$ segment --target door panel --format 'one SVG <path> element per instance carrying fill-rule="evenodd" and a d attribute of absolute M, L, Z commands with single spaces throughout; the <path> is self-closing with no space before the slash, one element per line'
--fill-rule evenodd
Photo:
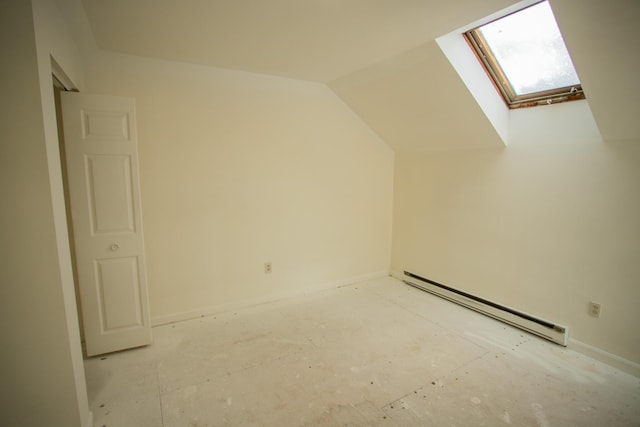
<path fill-rule="evenodd" d="M 87 356 L 95 355 L 149 344 L 151 340 L 138 170 L 135 109 L 134 100 L 129 98 L 88 95 L 76 93 L 62 93 L 62 106 L 69 195 Z"/>
<path fill-rule="evenodd" d="M 140 288 L 138 262 L 138 257 L 124 257 L 95 260 L 97 286 L 99 291 L 102 332 L 116 332 L 122 329 L 143 326 L 142 309 L 139 292 Z"/>
<path fill-rule="evenodd" d="M 95 155 L 91 156 L 85 156 L 86 174 L 88 181 L 90 220 L 91 218 L 91 228 L 93 235 L 118 232 L 123 233 L 131 233 L 135 232 L 133 202 L 131 175 L 131 161 L 130 156 Z"/>
<path fill-rule="evenodd" d="M 96 140 L 102 142 L 107 140 L 122 141 L 130 141 L 129 125 L 130 119 L 128 112 L 108 111 L 92 111 L 84 110 L 82 117 L 82 129 L 83 139 L 86 141 Z"/>

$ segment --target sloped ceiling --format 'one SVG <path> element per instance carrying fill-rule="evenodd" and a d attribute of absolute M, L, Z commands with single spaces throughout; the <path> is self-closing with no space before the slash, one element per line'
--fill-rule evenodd
<path fill-rule="evenodd" d="M 502 141 L 434 40 L 422 46 L 332 82 L 329 86 L 349 105 L 384 139 L 396 149 L 418 151 L 426 149 L 449 149 L 503 147 Z"/>
<path fill-rule="evenodd" d="M 322 82 L 328 82 L 411 49 L 514 2 L 508 0 L 206 0 L 82 0 L 98 45 L 101 49 L 151 57 L 195 63 Z"/>
<path fill-rule="evenodd" d="M 605 141 L 640 140 L 640 86 L 639 82 L 640 70 L 640 0 L 616 0 L 612 1 L 592 0 L 550 0 L 553 10 L 584 89 L 590 106 L 601 134 Z"/>
<path fill-rule="evenodd" d="M 394 149 L 425 150 L 502 146 L 502 142 L 452 67 L 434 42 L 435 38 L 517 3 L 512 0 L 213 0 L 55 0 L 69 10 L 73 4 L 83 10 L 99 49 L 162 59 L 180 61 L 326 83 Z M 553 9 L 588 98 L 589 104 L 604 140 L 640 140 L 640 112 L 637 106 L 640 90 L 636 80 L 640 72 L 637 25 L 640 20 L 640 0 L 550 0 Z"/>

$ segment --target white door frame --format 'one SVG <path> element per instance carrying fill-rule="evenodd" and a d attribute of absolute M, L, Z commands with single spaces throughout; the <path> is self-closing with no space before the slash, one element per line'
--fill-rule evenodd
<path fill-rule="evenodd" d="M 56 116 L 56 124 L 58 135 L 58 151 L 60 154 L 59 162 L 60 166 L 65 210 L 65 217 L 67 226 L 66 230 L 69 244 L 69 261 L 73 269 L 74 294 L 76 305 L 76 314 L 78 318 L 78 322 L 81 344 L 84 340 L 80 302 L 79 300 L 76 265 L 75 264 L 71 223 L 68 201 L 68 190 L 66 180 L 64 164 L 65 160 L 63 156 L 64 150 L 64 143 L 61 114 L 62 114 L 61 108 L 56 103 L 56 96 L 54 92 L 54 105 Z M 51 64 L 52 86 L 61 86 L 64 91 L 78 91 L 76 86 L 63 70 L 61 66 L 51 57 Z M 84 345 L 81 351 L 85 356 Z"/>
<path fill-rule="evenodd" d="M 60 158 L 60 144 L 55 107 L 55 99 L 53 91 L 54 77 L 69 90 L 77 90 L 77 86 L 55 59 L 53 52 L 49 52 L 47 63 L 42 62 L 38 65 L 41 76 L 41 85 L 43 114 L 45 130 L 45 140 L 48 166 L 50 169 L 48 174 L 51 181 L 51 199 L 54 211 L 54 218 L 59 262 L 62 278 L 62 283 L 67 331 L 69 338 L 70 358 L 73 369 L 76 386 L 78 409 L 84 427 L 93 427 L 93 416 L 88 399 L 87 385 L 84 368 L 82 345 L 80 339 L 80 319 L 77 312 L 77 301 L 78 297 L 73 283 L 69 283 L 69 276 L 73 282 L 73 276 L 70 272 L 72 261 L 70 243 L 68 239 L 67 212 L 65 207 L 64 194 L 59 189 L 63 188 Z M 48 76 L 45 82 L 43 74 Z M 41 71 L 40 67 L 47 67 Z"/>

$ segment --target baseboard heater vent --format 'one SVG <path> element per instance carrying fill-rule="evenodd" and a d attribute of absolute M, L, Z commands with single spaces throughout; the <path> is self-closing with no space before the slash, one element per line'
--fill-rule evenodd
<path fill-rule="evenodd" d="M 546 339 L 563 346 L 567 346 L 568 338 L 568 328 L 533 316 L 468 293 L 458 290 L 404 270 L 404 283 L 416 288 L 433 294 L 516 327 Z"/>

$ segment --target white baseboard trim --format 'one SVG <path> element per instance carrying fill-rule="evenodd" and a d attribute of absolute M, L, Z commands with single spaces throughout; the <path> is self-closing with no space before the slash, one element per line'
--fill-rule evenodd
<path fill-rule="evenodd" d="M 276 294 L 265 295 L 259 298 L 229 303 L 161 316 L 151 318 L 151 323 L 152 327 L 188 320 L 200 317 L 209 316 L 259 305 L 309 294 L 331 289 L 335 289 L 351 285 L 365 281 L 389 276 L 389 270 L 380 271 L 324 283 L 306 286 L 302 288 Z"/>
<path fill-rule="evenodd" d="M 568 348 L 592 358 L 629 374 L 640 378 L 640 364 L 634 362 L 623 358 L 614 354 L 605 351 L 601 349 L 571 338 L 568 338 Z M 404 273 L 400 271 L 391 270 L 390 274 L 392 277 L 402 281 L 404 280 Z"/>
<path fill-rule="evenodd" d="M 389 274 L 392 277 L 398 280 L 403 281 L 404 279 L 404 272 L 400 271 L 391 270 Z"/>
<path fill-rule="evenodd" d="M 634 376 L 640 378 L 640 364 L 634 362 L 621 357 L 577 340 L 570 337 L 568 347 L 587 356 L 611 366 Z"/>
<path fill-rule="evenodd" d="M 84 424 L 83 422 L 83 427 L 95 427 L 94 424 L 94 416 L 92 411 L 89 411 L 86 418 Z"/>

